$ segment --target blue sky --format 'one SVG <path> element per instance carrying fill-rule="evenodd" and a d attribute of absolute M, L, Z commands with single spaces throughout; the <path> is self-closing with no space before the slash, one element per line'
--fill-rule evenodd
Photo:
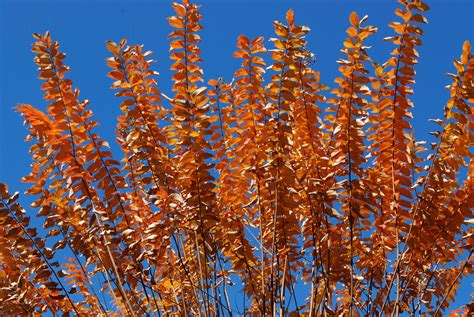
<path fill-rule="evenodd" d="M 110 56 L 104 45 L 106 40 L 118 41 L 123 37 L 127 37 L 130 44 L 144 44 L 146 49 L 152 50 L 157 61 L 155 67 L 162 75 L 157 79 L 163 92 L 169 92 L 170 67 L 171 61 L 168 57 L 169 43 L 166 37 L 171 30 L 165 18 L 173 13 L 168 1 L 161 0 L 149 1 L 89 1 L 46 1 L 0 0 L 0 181 L 8 183 L 12 192 L 25 190 L 26 186 L 18 181 L 29 172 L 30 157 L 28 153 L 28 144 L 22 141 L 27 133 L 22 124 L 22 119 L 12 108 L 19 103 L 28 103 L 44 109 L 44 104 L 31 51 L 32 33 L 50 31 L 54 39 L 59 40 L 63 51 L 67 53 L 67 63 L 72 69 L 70 76 L 76 87 L 80 88 L 82 98 L 91 100 L 91 108 L 95 113 L 95 119 L 102 124 L 96 131 L 117 149 L 114 141 L 115 118 L 119 113 L 119 102 L 110 88 L 111 80 L 105 76 L 108 70 L 104 59 Z M 393 34 L 387 24 L 397 18 L 393 12 L 397 6 L 396 1 L 382 0 L 368 0 L 256 1 L 211 1 L 201 0 L 204 29 L 201 33 L 203 66 L 206 80 L 219 77 L 229 80 L 240 62 L 231 57 L 238 35 L 243 34 L 251 38 L 262 35 L 267 38 L 273 36 L 273 20 L 284 20 L 285 12 L 291 8 L 295 11 L 295 23 L 309 26 L 312 31 L 307 37 L 311 51 L 316 54 L 316 67 L 321 73 L 321 81 L 331 86 L 338 75 L 336 62 L 348 25 L 348 14 L 354 10 L 361 16 L 369 14 L 368 24 L 377 26 L 380 31 L 367 42 L 373 46 L 370 54 L 375 61 L 384 62 L 393 48 L 390 43 L 383 42 L 382 38 Z M 428 131 L 436 128 L 435 124 L 427 123 L 429 118 L 441 117 L 449 93 L 443 87 L 450 83 L 445 72 L 453 72 L 452 59 L 460 55 L 463 40 L 474 41 L 474 1 L 470 0 L 427 1 L 431 9 L 426 15 L 430 23 L 425 26 L 424 46 L 420 48 L 420 63 L 417 67 L 414 101 L 415 105 L 413 123 L 418 140 L 429 139 Z M 471 279 L 464 281 L 463 294 L 458 294 L 455 308 L 469 301 Z M 23 197 L 22 201 L 27 205 L 28 197 Z"/>

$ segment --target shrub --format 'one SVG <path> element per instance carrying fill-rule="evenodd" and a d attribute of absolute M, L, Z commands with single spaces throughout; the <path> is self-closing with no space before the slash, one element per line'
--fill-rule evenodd
<path fill-rule="evenodd" d="M 201 28 L 198 6 L 185 1 L 172 5 L 177 14 L 168 19 L 171 26 L 172 91 L 169 97 L 159 90 L 150 54 L 140 45 L 106 42 L 111 55 L 107 60 L 116 95 L 121 101 L 116 134 L 123 156 L 120 162 L 114 159 L 107 142 L 93 131 L 98 122 L 67 76 L 69 69 L 64 63 L 65 55 L 49 34 L 35 34 L 34 50 L 47 106 L 45 112 L 25 103 L 17 106 L 29 130 L 30 151 L 33 160 L 31 173 L 22 180 L 32 184 L 27 193 L 36 197 L 32 206 L 43 221 L 44 238 L 29 223 L 30 218 L 4 184 L 0 186 L 0 311 L 6 315 L 26 315 L 40 313 L 90 315 L 182 315 L 216 316 L 237 314 L 230 298 L 241 295 L 247 300 L 244 314 L 270 316 L 365 316 L 429 312 L 437 316 L 449 305 L 462 277 L 472 273 L 472 220 L 474 164 L 472 150 L 474 139 L 474 60 L 469 42 L 465 42 L 453 75 L 443 119 L 432 120 L 441 127 L 433 134 L 438 141 L 428 145 L 415 140 L 410 122 L 416 59 L 427 5 L 420 1 L 400 0 L 401 8 L 395 10 L 401 21 L 390 23 L 394 35 L 388 38 L 396 49 L 382 65 L 372 60 L 364 41 L 378 30 L 352 12 L 335 88 L 328 92 L 313 64 L 313 54 L 306 49 L 307 27 L 296 24 L 292 10 L 287 13 L 285 23 L 275 22 L 271 50 L 264 47 L 264 39 L 239 36 L 234 57 L 242 61 L 231 82 L 212 79 L 203 85 L 198 33 Z"/>

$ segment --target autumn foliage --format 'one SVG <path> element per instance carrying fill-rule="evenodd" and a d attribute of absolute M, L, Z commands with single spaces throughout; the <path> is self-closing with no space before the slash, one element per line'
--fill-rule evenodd
<path fill-rule="evenodd" d="M 466 41 L 455 64 L 443 119 L 435 119 L 434 143 L 417 142 L 410 122 L 418 45 L 422 45 L 424 13 L 429 7 L 420 0 L 400 0 L 389 41 L 393 43 L 393 53 L 384 61 L 373 61 L 365 41 L 378 29 L 352 12 L 339 66 L 340 75 L 331 89 L 323 83 L 305 39 L 310 28 L 298 25 L 291 9 L 283 22 L 274 22 L 275 34 L 268 45 L 262 36 L 252 39 L 239 35 L 234 57 L 242 62 L 231 80 L 212 79 L 204 83 L 199 44 L 201 28 L 199 6 L 185 1 L 171 5 L 177 14 L 167 19 L 174 29 L 169 36 L 172 77 L 172 92 L 161 93 L 151 54 L 140 45 L 107 41 L 109 75 L 122 114 L 117 118 L 116 139 L 123 153 L 112 153 L 107 142 L 95 132 L 97 124 L 88 101 L 82 99 L 68 76 L 65 55 L 49 34 L 35 34 L 33 49 L 46 104 L 45 111 L 24 103 L 17 107 L 28 127 L 32 168 L 23 181 L 31 184 L 26 194 L 35 196 L 30 211 L 24 211 L 6 185 L 0 185 L 0 314 L 4 316 L 41 314 L 99 316 L 377 316 L 426 313 L 440 316 L 453 300 L 461 278 L 472 274 L 474 183 L 474 57 Z M 42 226 L 36 229 L 29 223 L 34 209 Z M 467 316 L 469 306 L 459 309 Z"/>

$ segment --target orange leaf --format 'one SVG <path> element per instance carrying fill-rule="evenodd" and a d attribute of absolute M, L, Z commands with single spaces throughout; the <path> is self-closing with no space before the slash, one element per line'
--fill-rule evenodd
<path fill-rule="evenodd" d="M 291 9 L 287 11 L 286 15 L 286 19 L 289 24 L 292 25 L 294 24 L 294 14 L 293 9 L 292 11 Z"/>
<path fill-rule="evenodd" d="M 350 19 L 349 19 L 351 24 L 353 25 L 351 26 L 357 27 L 359 26 L 359 22 L 360 22 L 359 18 L 356 12 L 352 12 L 350 15 Z"/>
<path fill-rule="evenodd" d="M 120 49 L 117 43 L 116 43 L 112 41 L 106 41 L 106 46 L 109 51 L 114 55 L 116 56 L 120 55 Z"/>

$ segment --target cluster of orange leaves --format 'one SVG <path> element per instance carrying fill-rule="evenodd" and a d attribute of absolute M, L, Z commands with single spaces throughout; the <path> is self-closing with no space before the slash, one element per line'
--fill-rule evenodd
<path fill-rule="evenodd" d="M 123 115 L 118 118 L 116 137 L 124 156 L 120 162 L 113 159 L 108 143 L 94 132 L 95 122 L 87 100 L 80 101 L 79 92 L 66 77 L 65 55 L 49 34 L 35 34 L 33 49 L 47 105 L 45 112 L 25 103 L 17 107 L 30 131 L 32 172 L 22 180 L 32 184 L 27 193 L 37 197 L 31 207 L 39 210 L 46 238 L 30 226 L 28 216 L 4 184 L 0 185 L 0 314 L 5 315 L 34 315 L 42 313 L 106 316 L 113 315 L 204 316 L 239 315 L 231 297 L 241 291 L 247 302 L 242 314 L 253 316 L 374 316 L 426 312 L 438 316 L 451 302 L 462 277 L 472 273 L 474 182 L 474 59 L 469 42 L 464 43 L 460 59 L 454 61 L 455 70 L 443 119 L 432 120 L 440 127 L 433 143 L 416 142 L 410 121 L 415 70 L 427 5 L 418 0 L 400 0 L 401 7 L 395 11 L 402 21 L 390 23 L 395 35 L 387 38 L 395 46 L 390 58 L 380 65 L 371 59 L 365 40 L 378 30 L 352 12 L 335 88 L 328 93 L 313 65 L 313 54 L 306 49 L 307 27 L 297 25 L 291 9 L 286 16 L 286 23 L 274 22 L 276 37 L 270 39 L 272 50 L 265 47 L 263 38 L 239 37 L 234 57 L 242 61 L 231 82 L 211 79 L 205 86 L 200 61 L 200 15 L 197 5 L 185 1 L 171 5 L 177 14 L 168 19 L 171 26 L 172 97 L 160 92 L 149 51 L 138 45 L 108 41 L 106 45 L 112 56 L 106 60 Z"/>

